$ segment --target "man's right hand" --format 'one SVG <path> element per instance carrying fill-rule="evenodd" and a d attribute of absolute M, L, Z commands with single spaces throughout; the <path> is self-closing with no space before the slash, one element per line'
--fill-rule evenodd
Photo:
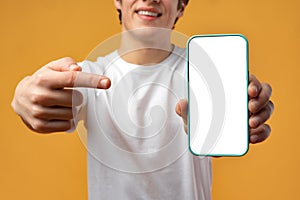
<path fill-rule="evenodd" d="M 11 105 L 16 113 L 20 116 L 26 125 L 32 130 L 41 133 L 49 133 L 53 132 L 66 131 L 72 128 L 73 111 L 72 107 L 82 105 L 83 98 L 81 93 L 73 88 L 78 87 L 82 87 L 104 89 L 108 89 L 110 86 L 110 81 L 107 77 L 98 75 L 81 72 L 81 69 L 72 58 L 63 58 L 49 63 L 37 71 L 31 76 L 25 77 L 18 85 L 15 91 L 15 94 Z"/>

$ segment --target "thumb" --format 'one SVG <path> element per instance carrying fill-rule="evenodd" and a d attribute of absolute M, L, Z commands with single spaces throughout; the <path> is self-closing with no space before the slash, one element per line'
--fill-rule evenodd
<path fill-rule="evenodd" d="M 176 105 L 176 109 L 175 109 L 177 114 L 181 117 L 182 117 L 183 120 L 186 125 L 187 121 L 187 117 L 188 107 L 188 103 L 186 99 L 181 99 Z"/>
<path fill-rule="evenodd" d="M 77 65 L 77 64 L 74 59 L 73 59 L 69 57 L 65 57 L 51 62 L 46 65 L 45 67 L 52 70 L 57 71 L 63 72 L 64 71 L 81 71 L 81 67 Z"/>
<path fill-rule="evenodd" d="M 187 122 L 187 118 L 188 104 L 186 99 L 181 99 L 176 105 L 176 113 L 182 118 L 184 125 L 184 129 L 186 133 L 188 133 Z"/>

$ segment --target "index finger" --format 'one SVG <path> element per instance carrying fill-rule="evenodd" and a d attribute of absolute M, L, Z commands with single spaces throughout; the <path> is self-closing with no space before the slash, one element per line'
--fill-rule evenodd
<path fill-rule="evenodd" d="M 41 75 L 39 78 L 41 83 L 39 84 L 42 84 L 51 88 L 55 89 L 59 89 L 67 87 L 83 87 L 90 88 L 107 89 L 110 87 L 111 83 L 109 78 L 105 76 L 101 75 L 88 73 L 79 71 L 65 71 L 63 72 L 51 71 L 45 75 Z"/>
<path fill-rule="evenodd" d="M 109 78 L 105 76 L 101 75 L 88 73 L 84 72 L 74 71 L 70 71 L 70 74 L 71 72 L 73 77 L 75 73 L 76 75 L 74 79 L 74 81 L 73 83 L 71 79 L 70 83 L 71 87 L 81 87 L 94 88 L 103 89 L 107 89 L 110 87 L 111 83 Z M 67 85 L 66 87 L 68 87 Z"/>

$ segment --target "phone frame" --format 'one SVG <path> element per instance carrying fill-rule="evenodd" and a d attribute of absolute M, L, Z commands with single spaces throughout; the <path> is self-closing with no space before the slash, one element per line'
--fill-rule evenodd
<path fill-rule="evenodd" d="M 225 37 L 236 36 L 241 37 L 245 40 L 246 44 L 246 81 L 249 86 L 249 43 L 247 38 L 242 34 L 237 33 L 234 33 L 230 34 L 211 34 L 195 35 L 189 38 L 186 45 L 186 70 L 187 82 L 186 80 L 187 86 L 187 92 L 188 102 L 190 99 L 190 89 L 189 82 L 190 84 L 189 71 L 189 45 L 192 40 L 199 37 Z M 219 157 L 223 156 L 230 157 L 240 157 L 245 155 L 249 150 L 249 143 L 250 139 L 249 130 L 249 124 L 247 127 L 246 125 L 247 129 L 246 131 L 248 135 L 247 140 L 247 146 L 244 152 L 240 154 L 199 154 L 193 151 L 191 147 L 190 123 L 190 104 L 188 104 L 187 125 L 189 151 L 194 155 L 197 156 L 214 156 Z M 248 125 L 249 121 L 249 110 L 248 105 L 249 99 L 248 92 L 248 88 L 246 88 L 247 93 L 246 96 L 246 107 L 248 115 L 247 116 L 246 120 Z"/>

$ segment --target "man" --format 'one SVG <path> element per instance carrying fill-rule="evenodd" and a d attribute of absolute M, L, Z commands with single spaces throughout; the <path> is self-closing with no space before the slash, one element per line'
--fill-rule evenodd
<path fill-rule="evenodd" d="M 174 0 L 114 0 L 115 6 L 121 12 L 122 38 L 120 49 L 106 56 L 98 58 L 97 62 L 84 61 L 78 65 L 72 58 L 64 58 L 49 63 L 30 76 L 23 79 L 17 87 L 12 105 L 28 127 L 36 132 L 47 133 L 70 130 L 74 124 L 74 114 L 78 119 L 84 119 L 88 132 L 88 157 L 89 199 L 211 199 L 211 159 L 207 157 L 203 158 L 193 156 L 187 151 L 186 122 L 187 103 L 184 99 L 185 95 L 185 88 L 184 73 L 185 63 L 184 50 L 172 45 L 170 41 L 170 33 L 177 19 L 183 16 L 188 1 L 180 0 L 174 4 Z M 249 120 L 250 132 L 250 143 L 256 143 L 265 140 L 270 132 L 270 127 L 264 123 L 270 116 L 273 110 L 273 104 L 269 99 L 271 95 L 271 87 L 267 84 L 261 84 L 254 76 L 250 76 L 249 91 L 249 109 L 251 116 Z M 175 114 L 174 107 L 177 114 L 182 117 L 183 123 Z M 81 89 L 70 89 L 76 87 Z"/>

